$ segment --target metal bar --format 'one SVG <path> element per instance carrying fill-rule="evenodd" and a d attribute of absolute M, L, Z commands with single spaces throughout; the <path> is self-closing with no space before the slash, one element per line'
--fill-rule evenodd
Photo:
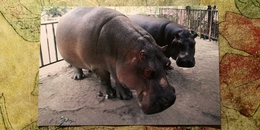
<path fill-rule="evenodd" d="M 49 59 L 49 63 L 51 63 L 50 51 L 49 42 L 48 36 L 47 25 L 45 25 L 46 32 L 47 44 L 48 53 Z"/>
<path fill-rule="evenodd" d="M 196 12 L 196 17 L 198 17 L 196 21 L 194 21 L 195 23 L 194 22 L 195 27 L 193 28 L 197 29 L 195 30 L 199 32 L 200 30 L 200 26 L 199 26 L 200 24 L 201 18 L 202 20 L 201 15 L 201 11 L 196 11 L 197 13 Z"/>
<path fill-rule="evenodd" d="M 182 24 L 181 21 L 183 21 L 182 17 L 183 16 L 179 14 L 179 9 L 178 11 L 178 15 L 180 15 L 179 24 L 183 25 Z M 182 9 L 180 12 L 182 13 Z"/>
<path fill-rule="evenodd" d="M 200 10 L 200 21 L 197 21 L 201 23 L 198 23 L 198 24 L 200 36 L 201 39 L 202 28 L 202 24 L 201 24 L 203 20 L 202 10 L 201 12 Z"/>
<path fill-rule="evenodd" d="M 209 30 L 208 35 L 209 41 L 211 41 L 211 37 L 212 25 L 212 17 L 213 19 L 212 14 L 212 10 L 209 11 L 210 13 L 209 26 Z"/>
<path fill-rule="evenodd" d="M 65 59 L 61 59 L 54 62 L 51 62 L 47 64 L 45 64 L 39 67 L 40 68 L 42 68 L 46 66 L 51 65 L 58 62 L 63 61 Z"/>
<path fill-rule="evenodd" d="M 44 65 L 42 54 L 41 44 L 40 46 L 40 59 L 41 63 L 40 67 Z"/>
<path fill-rule="evenodd" d="M 54 23 L 53 24 L 58 23 L 58 21 L 48 21 L 46 22 L 42 22 L 41 25 L 46 25 Z"/>
<path fill-rule="evenodd" d="M 205 21 L 207 20 L 205 19 L 204 18 L 203 25 L 203 34 L 205 35 L 206 34 L 207 36 L 207 27 L 205 26 L 207 26 Z M 207 12 L 208 14 L 208 11 Z"/>
<path fill-rule="evenodd" d="M 215 41 L 218 37 L 218 11 L 214 10 L 214 12 L 216 20 L 214 23 L 215 23 L 214 26 L 215 24 L 214 29 L 214 35 Z"/>
<path fill-rule="evenodd" d="M 193 30 L 193 32 L 197 31 L 196 28 L 196 23 L 197 19 L 194 18 L 198 16 L 194 16 L 197 15 L 197 12 L 196 12 L 192 10 L 191 9 L 191 13 L 192 17 L 190 17 L 190 24 L 193 26 L 189 27 Z"/>
<path fill-rule="evenodd" d="M 52 23 L 52 29 L 53 33 L 54 43 L 55 52 L 56 62 L 58 59 L 58 52 L 56 42 L 56 38 L 54 26 L 54 23 Z"/>

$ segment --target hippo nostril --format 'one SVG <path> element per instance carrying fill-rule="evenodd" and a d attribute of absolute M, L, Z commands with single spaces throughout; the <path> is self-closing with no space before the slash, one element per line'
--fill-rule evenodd
<path fill-rule="evenodd" d="M 164 108 L 168 107 L 169 106 L 168 99 L 166 98 L 160 98 L 159 101 L 160 106 Z"/>
<path fill-rule="evenodd" d="M 190 60 L 185 61 L 189 64 L 191 64 L 193 62 Z"/>
<path fill-rule="evenodd" d="M 193 61 L 191 60 L 187 60 L 186 63 L 188 67 L 193 67 L 195 65 Z"/>
<path fill-rule="evenodd" d="M 186 64 L 188 64 L 190 61 L 186 59 L 182 59 L 184 60 L 182 62 Z"/>

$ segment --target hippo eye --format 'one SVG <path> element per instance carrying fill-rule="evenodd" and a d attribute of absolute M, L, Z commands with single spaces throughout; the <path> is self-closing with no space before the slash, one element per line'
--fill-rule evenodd
<path fill-rule="evenodd" d="M 180 43 L 179 41 L 175 43 L 179 46 L 181 45 L 181 42 Z"/>
<path fill-rule="evenodd" d="M 183 48 L 183 44 L 181 42 L 177 42 L 177 44 L 179 48 Z"/>
<path fill-rule="evenodd" d="M 151 69 L 147 68 L 148 69 L 144 69 L 144 76 L 147 78 L 152 78 L 153 71 Z"/>

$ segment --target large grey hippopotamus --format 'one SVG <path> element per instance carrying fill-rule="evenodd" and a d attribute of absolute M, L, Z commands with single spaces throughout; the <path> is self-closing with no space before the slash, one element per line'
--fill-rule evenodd
<path fill-rule="evenodd" d="M 176 64 L 180 67 L 194 67 L 195 65 L 195 57 L 194 59 L 195 51 L 195 43 L 196 43 L 194 39 L 197 37 L 197 34 L 192 34 L 186 29 L 182 26 L 176 23 L 175 23 L 168 19 L 164 18 L 159 18 L 147 16 L 139 15 L 131 15 L 133 16 L 129 16 L 129 18 L 140 26 L 153 36 L 156 42 L 159 46 L 163 46 L 168 45 L 168 47 L 164 53 L 168 58 L 171 57 L 175 60 L 176 60 Z"/>
<path fill-rule="evenodd" d="M 76 74 L 83 74 L 81 68 L 90 70 L 97 74 L 101 81 L 101 85 L 105 87 L 107 95 L 111 98 L 118 96 L 123 99 L 129 99 L 133 97 L 130 89 L 136 90 L 139 101 L 142 111 L 146 114 L 154 114 L 162 111 L 174 104 L 176 97 L 174 87 L 170 85 L 166 77 L 166 67 L 170 66 L 170 60 L 166 57 L 164 55 L 160 47 L 155 42 L 151 35 L 124 15 L 114 10 L 102 7 L 79 7 L 62 16 L 58 24 L 56 34 L 56 38 L 59 51 L 62 57 L 75 68 Z M 111 85 L 110 74 L 115 81 L 115 90 Z"/>

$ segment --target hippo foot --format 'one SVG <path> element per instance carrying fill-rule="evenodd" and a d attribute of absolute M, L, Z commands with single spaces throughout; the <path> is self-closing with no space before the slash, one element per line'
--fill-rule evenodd
<path fill-rule="evenodd" d="M 116 88 L 117 92 L 116 90 L 117 94 L 117 97 L 122 100 L 129 100 L 133 98 L 132 91 L 131 93 L 130 89 L 127 88 L 122 86 L 123 85 L 121 85 L 117 83 Z"/>
<path fill-rule="evenodd" d="M 109 99 L 116 98 L 116 91 L 113 89 L 108 89 L 110 90 L 106 90 L 108 100 Z"/>
<path fill-rule="evenodd" d="M 74 74 L 73 78 L 72 76 L 71 78 L 75 80 L 80 80 L 85 78 L 86 76 L 83 74 Z"/>
<path fill-rule="evenodd" d="M 75 80 L 80 80 L 86 77 L 83 72 L 81 68 L 74 67 L 74 76 L 71 78 Z"/>

